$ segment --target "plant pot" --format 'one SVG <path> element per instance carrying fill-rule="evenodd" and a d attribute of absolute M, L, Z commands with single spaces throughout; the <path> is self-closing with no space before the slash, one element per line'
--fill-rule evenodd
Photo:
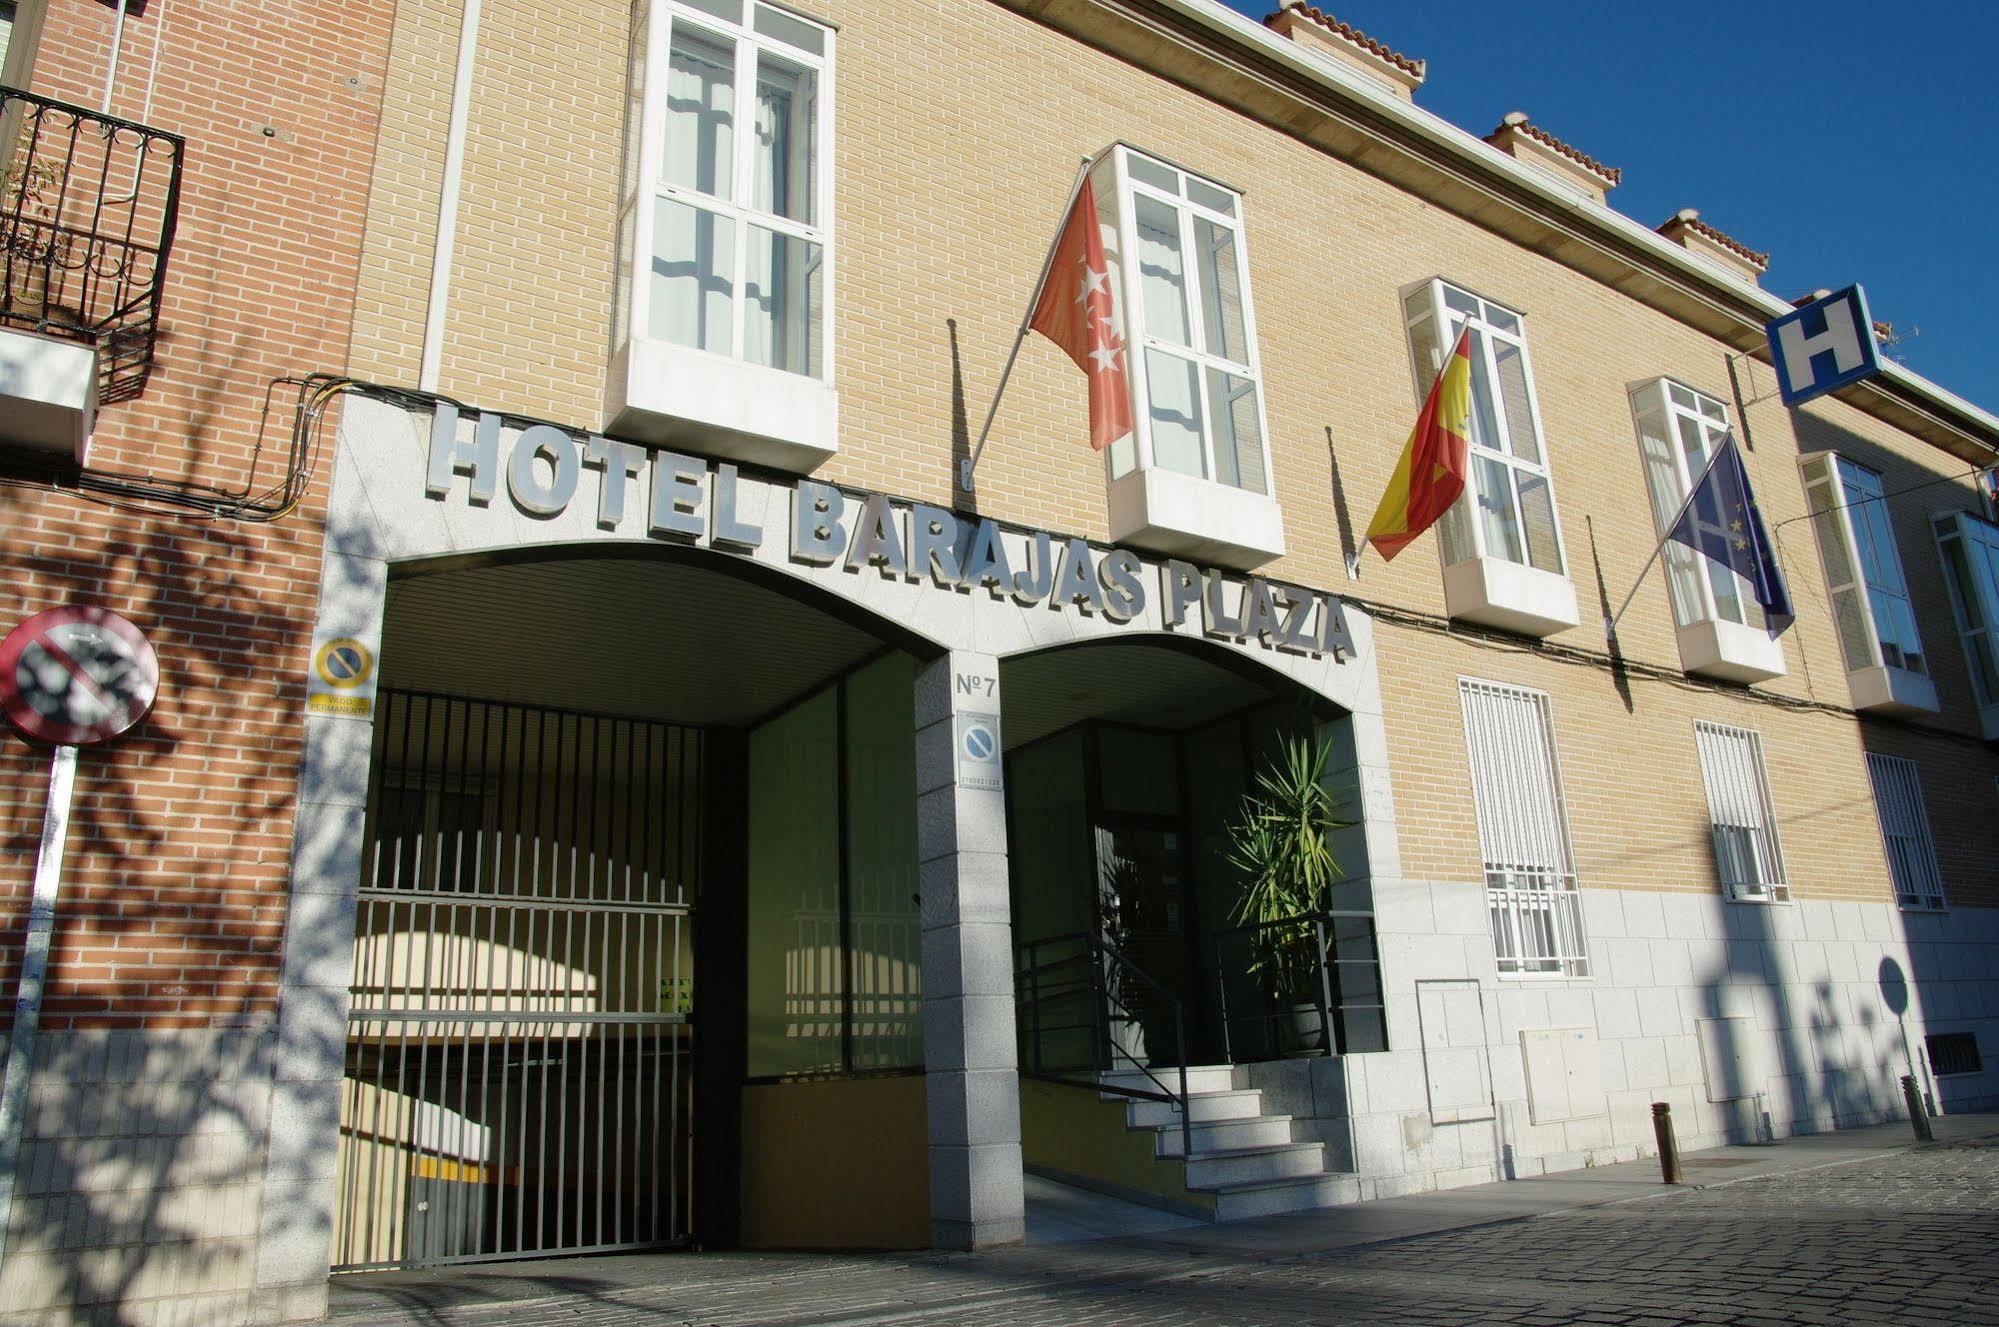
<path fill-rule="evenodd" d="M 1322 1055 L 1327 1053 L 1325 1027 L 1321 1021 L 1317 1003 L 1296 1003 L 1280 1011 L 1277 1019 L 1279 1048 L 1282 1054 L 1288 1058 Z"/>

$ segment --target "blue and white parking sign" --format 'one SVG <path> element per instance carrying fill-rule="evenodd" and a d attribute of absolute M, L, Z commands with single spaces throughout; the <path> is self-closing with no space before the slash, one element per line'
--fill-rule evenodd
<path fill-rule="evenodd" d="M 1766 331 L 1784 405 L 1792 407 L 1880 371 L 1880 352 L 1862 288 L 1855 285 L 1810 303 L 1767 324 Z"/>

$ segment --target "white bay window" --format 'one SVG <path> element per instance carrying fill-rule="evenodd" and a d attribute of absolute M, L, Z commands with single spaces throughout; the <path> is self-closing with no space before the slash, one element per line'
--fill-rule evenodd
<path fill-rule="evenodd" d="M 1436 278 L 1404 291 L 1403 304 L 1419 404 L 1425 399 L 1461 333 L 1469 326 L 1472 399 L 1469 442 L 1470 470 L 1464 494 L 1438 525 L 1448 612 L 1455 617 L 1542 637 L 1579 623 L 1574 589 L 1569 579 L 1528 357 L 1524 319 L 1514 311 Z"/>
<path fill-rule="evenodd" d="M 1126 365 L 1134 396 L 1134 434 L 1111 447 L 1107 458 L 1112 538 L 1135 546 L 1249 569 L 1284 553 L 1281 519 L 1272 490 L 1240 194 L 1120 144 L 1101 154 L 1091 177 L 1120 307 L 1125 311 Z"/>
<path fill-rule="evenodd" d="M 1836 453 L 1823 451 L 1800 459 L 1811 523 L 1824 567 L 1854 708 L 1890 714 L 1938 711 L 1938 698 L 1920 637 L 1889 515 L 1881 475 Z"/>
<path fill-rule="evenodd" d="M 1999 742 L 1999 526 L 1965 512 L 1935 514 L 1933 526 L 1985 740 Z"/>
<path fill-rule="evenodd" d="M 612 432 L 807 471 L 835 449 L 837 419 L 830 360 L 831 31 L 756 0 L 641 0 L 634 8 L 632 97 L 630 101 L 610 404 Z"/>
<path fill-rule="evenodd" d="M 1682 662 L 1686 671 L 1750 684 L 1783 675 L 1786 670 L 1782 645 L 1771 638 L 1753 587 L 1729 567 L 1675 541 L 1663 544 L 1662 557 Z M 1635 387 L 1630 395 L 1656 535 L 1662 540 L 1730 429 L 1726 408 L 1720 401 L 1670 379 L 1661 378 Z M 1719 527 L 1723 516 L 1713 502 L 1696 502 L 1692 515 L 1699 528 Z"/>

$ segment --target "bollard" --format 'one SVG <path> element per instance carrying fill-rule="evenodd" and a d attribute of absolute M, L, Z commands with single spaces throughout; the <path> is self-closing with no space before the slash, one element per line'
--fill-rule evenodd
<path fill-rule="evenodd" d="M 1663 1180 L 1665 1184 L 1677 1185 L 1682 1183 L 1682 1170 L 1670 1113 L 1670 1103 L 1656 1102 L 1651 1106 Z"/>
<path fill-rule="evenodd" d="M 1924 1105 L 1916 1079 L 1913 1075 L 1901 1075 L 1900 1080 L 1915 1137 L 1920 1141 L 1933 1141 L 1934 1137 L 1929 1115 Z"/>

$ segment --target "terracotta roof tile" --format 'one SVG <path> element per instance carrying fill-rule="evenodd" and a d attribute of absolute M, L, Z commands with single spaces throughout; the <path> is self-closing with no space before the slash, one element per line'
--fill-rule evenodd
<path fill-rule="evenodd" d="M 1309 19 L 1321 26 L 1341 36 L 1419 79 L 1425 76 L 1426 61 L 1404 55 L 1342 21 L 1308 3 L 1287 3 L 1279 11 L 1265 17 L 1264 24 L 1271 25 L 1281 12 L 1288 11 Z"/>
<path fill-rule="evenodd" d="M 1768 253 L 1754 250 L 1701 219 L 1697 210 L 1689 208 L 1681 210 L 1656 228 L 1661 233 L 1667 233 L 1669 227 L 1680 225 L 1702 236 L 1755 266 L 1759 271 L 1767 269 L 1770 257 Z"/>
<path fill-rule="evenodd" d="M 1621 170 L 1598 161 L 1530 122 L 1524 112 L 1514 111 L 1505 116 L 1499 126 L 1486 136 L 1484 141 L 1497 145 L 1496 141 L 1506 130 L 1511 129 L 1546 146 L 1602 178 L 1613 187 L 1621 182 Z"/>

